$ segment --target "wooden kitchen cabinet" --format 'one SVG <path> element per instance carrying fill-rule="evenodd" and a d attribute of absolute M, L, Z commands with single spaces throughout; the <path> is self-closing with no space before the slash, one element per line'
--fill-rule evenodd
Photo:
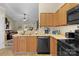
<path fill-rule="evenodd" d="M 66 9 L 68 9 L 66 6 L 65 8 L 66 4 L 60 8 L 57 13 L 58 21 L 58 25 L 57 26 L 67 25 L 67 15 L 66 17 L 67 13 Z M 70 4 L 69 3 L 69 5 L 70 5 Z"/>
<path fill-rule="evenodd" d="M 60 16 L 61 18 L 61 16 L 64 17 L 62 15 L 64 14 L 60 15 L 61 11 L 58 13 L 41 13 L 40 16 L 40 26 L 43 27 L 53 27 L 61 25 L 64 23 L 67 23 L 65 21 L 61 20 Z"/>
<path fill-rule="evenodd" d="M 13 53 L 19 52 L 18 44 L 19 45 L 18 43 L 20 41 L 16 39 L 20 39 L 17 37 L 13 37 L 13 48 L 12 46 Z M 16 40 L 16 41 L 15 42 L 15 40 Z"/>
<path fill-rule="evenodd" d="M 58 26 L 65 25 L 67 24 L 67 19 L 66 15 L 67 15 L 65 10 L 63 9 L 65 8 L 61 8 L 58 13 Z"/>
<path fill-rule="evenodd" d="M 40 14 L 40 26 L 46 26 L 46 15 L 44 14 Z"/>
<path fill-rule="evenodd" d="M 19 37 L 18 44 L 18 48 L 19 52 L 26 53 L 24 52 L 28 52 L 29 49 L 27 48 L 29 47 L 28 44 L 28 40 L 24 38 L 27 38 L 25 37 Z M 27 44 L 26 45 L 26 43 L 27 43 Z"/>
<path fill-rule="evenodd" d="M 54 27 L 59 25 L 58 14 L 56 13 L 54 13 L 54 18 L 53 23 L 52 23 Z"/>
<path fill-rule="evenodd" d="M 43 27 L 50 27 L 54 26 L 54 18 L 53 13 L 40 13 L 40 26 Z"/>
<path fill-rule="evenodd" d="M 43 27 L 53 27 L 58 26 L 67 25 L 67 11 L 72 8 L 78 5 L 77 3 L 68 3 L 64 4 L 56 13 L 41 13 L 40 16 L 40 26 Z"/>
<path fill-rule="evenodd" d="M 30 45 L 29 43 L 30 48 L 30 52 L 35 53 L 37 52 L 37 37 L 35 36 L 31 36 L 30 38 L 29 36 L 29 41 Z"/>
<path fill-rule="evenodd" d="M 49 13 L 48 15 L 47 13 L 47 27 L 51 27 L 54 26 L 54 14 L 53 13 Z"/>
<path fill-rule="evenodd" d="M 41 28 L 42 26 L 46 27 L 47 25 L 47 21 L 46 21 L 47 19 L 47 15 L 45 13 L 41 13 L 40 16 L 40 24 Z"/>
<path fill-rule="evenodd" d="M 58 14 L 57 16 L 58 20 L 57 18 L 58 22 L 58 26 L 67 25 L 67 11 L 72 8 L 78 5 L 77 3 L 67 3 L 63 5 L 56 13 Z"/>
<path fill-rule="evenodd" d="M 28 47 L 29 48 L 28 44 L 28 40 L 26 38 L 28 37 L 22 36 L 16 36 L 14 37 L 13 38 L 13 49 L 14 53 L 19 53 L 17 54 L 23 53 L 21 54 L 28 52 L 29 51 Z"/>
<path fill-rule="evenodd" d="M 19 53 L 23 54 L 28 53 L 36 53 L 37 46 L 36 37 L 37 36 L 14 36 L 13 39 L 13 51 L 14 53 L 18 53 L 19 55 Z"/>
<path fill-rule="evenodd" d="M 57 39 L 56 39 L 52 37 L 50 39 L 50 54 L 53 56 L 57 56 Z"/>

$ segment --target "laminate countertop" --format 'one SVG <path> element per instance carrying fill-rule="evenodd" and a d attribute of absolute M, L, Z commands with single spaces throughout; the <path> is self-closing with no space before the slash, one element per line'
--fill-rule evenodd
<path fill-rule="evenodd" d="M 17 34 L 13 35 L 13 37 L 22 36 L 48 36 L 53 37 L 59 40 L 62 39 L 60 40 L 67 39 L 75 39 L 73 38 L 67 38 L 63 35 L 59 35 L 49 34 L 36 34 L 26 35 Z"/>

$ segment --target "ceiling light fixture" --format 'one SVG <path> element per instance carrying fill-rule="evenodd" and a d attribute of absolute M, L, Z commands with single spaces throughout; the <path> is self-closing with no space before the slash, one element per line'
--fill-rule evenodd
<path fill-rule="evenodd" d="M 24 21 L 28 20 L 26 18 L 26 14 L 24 12 L 24 17 L 23 20 L 24 18 L 23 22 Z"/>
<path fill-rule="evenodd" d="M 25 21 L 27 20 L 22 20 Z"/>

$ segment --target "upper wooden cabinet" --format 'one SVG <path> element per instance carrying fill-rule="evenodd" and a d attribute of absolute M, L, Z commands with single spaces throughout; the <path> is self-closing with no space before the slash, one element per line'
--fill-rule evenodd
<path fill-rule="evenodd" d="M 54 27 L 59 25 L 60 24 L 59 21 L 58 15 L 59 17 L 58 13 L 54 13 L 54 24 L 53 22 L 54 26 Z"/>
<path fill-rule="evenodd" d="M 78 4 L 74 3 L 67 3 L 69 4 L 64 4 L 56 13 L 59 15 L 57 17 L 59 18 L 57 20 L 59 21 L 58 26 L 65 25 L 67 25 L 67 11 L 72 8 L 76 6 Z"/>
<path fill-rule="evenodd" d="M 55 14 L 51 13 L 41 13 L 40 16 L 40 24 L 41 28 L 42 26 L 46 27 L 50 27 L 54 26 L 54 16 L 53 15 Z"/>
<path fill-rule="evenodd" d="M 73 3 L 67 3 L 65 4 L 55 13 L 41 13 L 40 16 L 40 26 L 43 27 L 49 27 L 58 26 L 67 25 L 67 11 L 72 8 L 76 6 L 77 5 L 79 4 Z"/>
<path fill-rule="evenodd" d="M 47 25 L 46 22 L 46 15 L 44 14 L 40 14 L 40 26 L 46 26 Z"/>
<path fill-rule="evenodd" d="M 57 16 L 58 20 L 57 18 L 58 22 L 58 25 L 56 26 L 66 25 L 67 23 L 66 17 L 66 13 L 64 8 L 62 8 L 57 12 Z"/>

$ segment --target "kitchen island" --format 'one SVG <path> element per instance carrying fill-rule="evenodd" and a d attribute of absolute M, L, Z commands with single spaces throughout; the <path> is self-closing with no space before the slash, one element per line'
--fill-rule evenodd
<path fill-rule="evenodd" d="M 14 36 L 13 39 L 13 52 L 17 54 L 23 54 L 36 53 L 37 42 L 36 41 L 36 36 Z"/>
<path fill-rule="evenodd" d="M 13 52 L 16 54 L 37 54 L 37 37 L 40 36 L 50 36 L 50 55 L 55 56 L 57 56 L 57 40 L 64 39 L 68 39 L 64 37 L 66 36 L 59 35 L 47 34 L 37 34 L 29 35 L 25 35 L 15 34 L 17 35 L 13 35 Z"/>

